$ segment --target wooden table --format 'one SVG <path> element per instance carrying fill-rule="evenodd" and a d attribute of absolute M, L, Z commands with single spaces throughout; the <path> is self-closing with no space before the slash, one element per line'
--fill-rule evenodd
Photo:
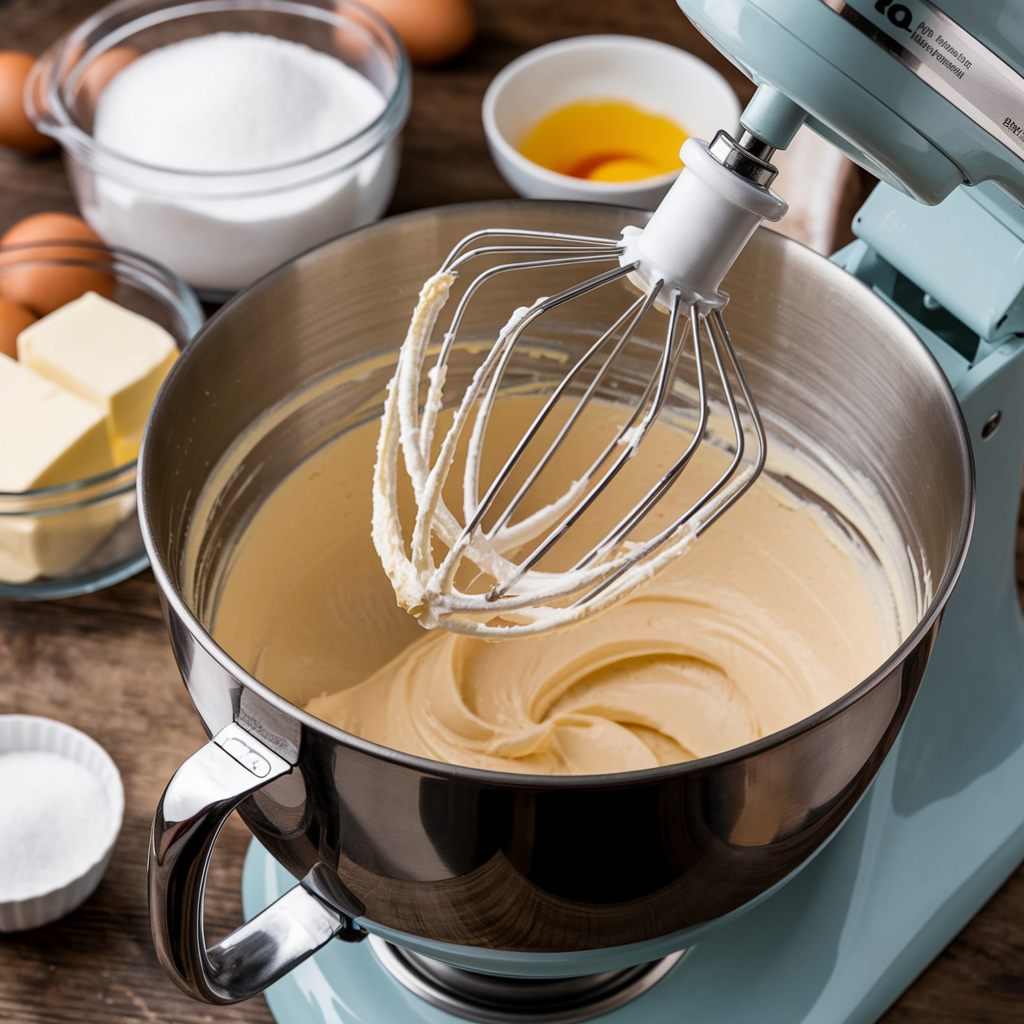
<path fill-rule="evenodd" d="M 103 593 L 56 603 L 0 603 L 0 711 L 49 715 L 87 731 L 109 750 L 122 772 L 126 793 L 125 822 L 110 870 L 94 897 L 67 919 L 29 934 L 0 936 L 0 1020 L 20 1024 L 125 1022 L 270 1024 L 272 1019 L 262 997 L 234 1007 L 216 1008 L 197 1003 L 180 993 L 158 967 L 149 936 L 144 879 L 150 817 L 167 778 L 206 739 L 172 662 L 152 577 L 148 572 Z M 722 70 L 745 101 L 753 88 L 690 27 L 670 0 L 575 0 L 477 0 L 481 30 L 470 52 L 446 68 L 415 72 L 413 107 L 405 137 L 404 161 L 392 213 L 455 201 L 510 197 L 487 155 L 478 109 L 487 83 L 501 67 L 523 51 L 552 40 L 582 33 L 621 32 L 658 38 L 693 51 Z M 1024 1021 L 1024 869 L 1019 871 L 885 1016 L 886 1024 L 980 1023 L 999 1024 Z M 75 209 L 59 156 L 25 160 L 0 153 L 0 230 L 34 211 Z M 90 0 L 0 0 L 0 47 L 40 52 L 53 38 L 101 5 Z M 207 915 L 210 936 L 221 935 L 241 920 L 238 882 L 249 833 L 234 819 L 219 841 L 208 886 Z"/>

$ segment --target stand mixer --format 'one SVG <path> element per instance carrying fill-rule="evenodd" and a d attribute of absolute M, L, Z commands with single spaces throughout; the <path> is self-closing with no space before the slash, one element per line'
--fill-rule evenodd
<path fill-rule="evenodd" d="M 973 446 L 978 479 L 975 537 L 913 709 L 868 791 L 844 824 L 806 867 L 771 888 L 756 906 L 725 917 L 684 952 L 658 949 L 663 959 L 648 973 L 608 979 L 607 1003 L 591 1001 L 585 1014 L 516 1013 L 510 990 L 496 982 L 482 998 L 473 1020 L 581 1020 L 602 1012 L 614 1024 L 717 1020 L 837 1023 L 874 1020 L 991 895 L 1024 856 L 1024 811 L 1019 796 L 1024 774 L 1024 625 L 1013 577 L 1013 549 L 1024 441 L 1022 340 L 1024 307 L 1024 195 L 1024 134 L 1011 113 L 1024 85 L 1013 67 L 1024 68 L 1024 6 L 986 5 L 879 0 L 681 0 L 680 5 L 700 29 L 761 85 L 742 119 L 745 142 L 764 151 L 785 147 L 804 121 L 885 180 L 854 221 L 858 239 L 834 259 L 903 317 L 923 339 L 956 391 Z M 386 1020 L 436 1023 L 469 1016 L 445 998 L 445 978 L 385 943 L 386 928 L 367 943 L 329 943 L 266 991 L 279 1024 Z M 246 862 L 242 894 L 247 916 L 257 913 L 293 886 L 294 878 L 255 843 Z M 936 485 L 928 500 L 939 504 L 948 497 Z M 486 957 L 475 965 L 487 979 Z M 594 957 L 589 973 L 606 968 Z"/>

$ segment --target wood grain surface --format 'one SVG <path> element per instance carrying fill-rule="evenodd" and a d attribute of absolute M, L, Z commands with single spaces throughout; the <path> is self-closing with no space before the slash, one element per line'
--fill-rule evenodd
<path fill-rule="evenodd" d="M 123 1022 L 271 1024 L 262 996 L 235 1007 L 215 1008 L 194 1002 L 176 989 L 157 964 L 149 936 L 145 883 L 146 849 L 151 815 L 167 778 L 206 739 L 174 666 L 150 573 L 98 594 L 54 603 L 0 603 L 0 711 L 49 715 L 86 731 L 106 747 L 121 769 L 126 791 L 125 821 L 110 870 L 93 898 L 63 921 L 31 933 L 0 936 L 0 1021 L 22 1024 L 93 1024 Z M 392 212 L 458 201 L 511 196 L 488 157 L 479 115 L 482 94 L 493 75 L 518 53 L 552 40 L 582 33 L 620 32 L 653 37 L 687 48 L 721 69 L 745 101 L 753 88 L 692 29 L 670 0 L 476 0 L 481 28 L 470 51 L 449 66 L 415 73 L 413 108 L 406 134 L 403 164 Z M 883 1019 L 888 1024 L 1007 1024 L 1024 1020 L 1024 871 L 1019 870 Z M 58 155 L 26 160 L 0 151 L 0 230 L 33 211 L 76 209 Z M 0 47 L 39 53 L 57 36 L 101 5 L 84 0 L 0 0 Z M 219 842 L 208 885 L 207 919 L 210 936 L 220 936 L 240 921 L 239 879 L 248 832 L 232 819 Z"/>

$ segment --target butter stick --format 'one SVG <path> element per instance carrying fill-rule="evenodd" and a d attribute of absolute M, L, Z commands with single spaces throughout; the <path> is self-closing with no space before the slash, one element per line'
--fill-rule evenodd
<path fill-rule="evenodd" d="M 116 465 L 136 458 L 143 428 L 157 391 L 178 353 L 173 337 L 156 323 L 90 291 L 21 331 L 16 344 L 21 363 L 104 410 L 111 451 Z"/>
<path fill-rule="evenodd" d="M 15 492 L 66 483 L 93 476 L 113 468 L 103 410 L 0 353 L 0 491 Z"/>

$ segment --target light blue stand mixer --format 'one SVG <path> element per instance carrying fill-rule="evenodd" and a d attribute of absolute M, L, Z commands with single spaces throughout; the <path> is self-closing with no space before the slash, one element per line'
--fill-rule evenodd
<path fill-rule="evenodd" d="M 874 1021 L 995 891 L 1024 857 L 1024 627 L 1014 579 L 1014 545 L 1024 440 L 1024 195 L 1024 4 L 1008 0 L 944 0 L 938 5 L 911 0 L 679 0 L 682 10 L 761 87 L 742 117 L 744 145 L 761 159 L 786 146 L 804 122 L 883 180 L 853 222 L 858 240 L 833 257 L 912 324 L 955 388 L 973 442 L 977 474 L 977 519 L 968 559 L 911 715 L 867 795 L 831 843 L 809 865 L 764 901 L 697 944 L 642 996 L 600 1018 L 610 1023 L 727 1022 L 834 1024 Z M 395 982 L 369 945 L 333 942 L 267 991 L 268 1002 L 279 1024 L 454 1021 Z M 244 870 L 244 904 L 250 917 L 291 887 L 295 880 L 254 842 Z"/>

